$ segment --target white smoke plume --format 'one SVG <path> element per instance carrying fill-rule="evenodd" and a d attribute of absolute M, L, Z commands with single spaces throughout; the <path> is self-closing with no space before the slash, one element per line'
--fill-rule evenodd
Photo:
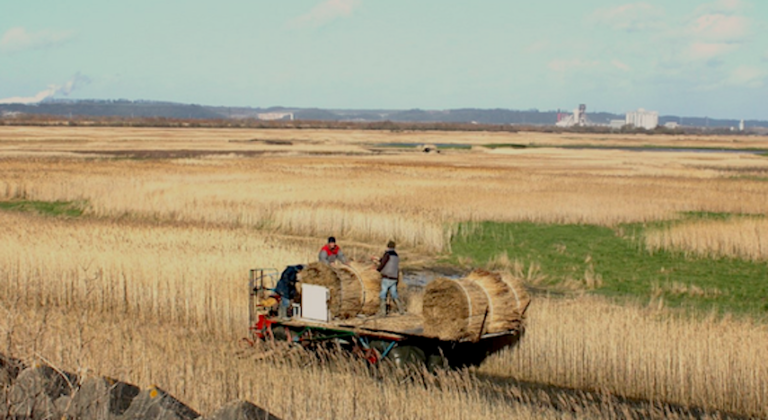
<path fill-rule="evenodd" d="M 13 97 L 2 99 L 0 99 L 0 104 L 33 104 L 41 102 L 46 99 L 58 95 L 67 96 L 76 89 L 91 82 L 90 78 L 78 72 L 72 78 L 62 85 L 49 85 L 47 89 L 39 92 L 36 95 L 28 97 Z"/>
<path fill-rule="evenodd" d="M 361 0 L 325 0 L 317 5 L 310 11 L 288 23 L 290 27 L 318 27 L 326 24 L 340 17 L 348 17 L 352 15 L 353 11 L 361 5 Z"/>
<path fill-rule="evenodd" d="M 23 27 L 14 27 L 6 31 L 0 38 L 0 53 L 13 53 L 40 49 L 55 48 L 65 44 L 75 36 L 75 32 L 70 31 L 43 30 L 36 32 L 29 32 Z"/>

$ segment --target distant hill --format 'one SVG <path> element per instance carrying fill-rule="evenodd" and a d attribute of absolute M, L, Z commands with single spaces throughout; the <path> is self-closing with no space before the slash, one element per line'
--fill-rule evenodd
<path fill-rule="evenodd" d="M 163 102 L 137 101 L 118 100 L 112 101 L 84 100 L 80 101 L 44 102 L 32 105 L 12 104 L 0 105 L 0 114 L 17 112 L 27 114 L 66 116 L 118 117 L 157 117 L 187 119 L 209 119 L 222 118 L 221 114 L 204 106 Z"/>
<path fill-rule="evenodd" d="M 425 123 L 454 123 L 534 125 L 554 125 L 558 117 L 558 111 L 494 109 L 483 109 L 425 110 L 418 109 L 404 110 L 338 110 L 311 108 L 274 107 L 266 108 L 236 107 L 218 107 L 190 104 L 150 101 L 108 100 L 52 100 L 33 105 L 13 104 L 0 104 L 0 116 L 24 114 L 76 117 L 168 118 L 175 119 L 241 119 L 245 118 L 258 119 L 271 114 L 283 114 L 296 120 L 364 122 L 378 122 L 383 121 Z M 662 125 L 671 121 L 685 126 L 719 128 L 738 127 L 740 121 L 727 119 L 713 119 L 702 117 L 661 116 L 658 121 Z M 606 124 L 611 120 L 623 120 L 625 115 L 606 112 L 588 112 L 588 117 L 593 123 Z M 768 128 L 768 121 L 758 120 L 748 120 L 745 126 Z"/>

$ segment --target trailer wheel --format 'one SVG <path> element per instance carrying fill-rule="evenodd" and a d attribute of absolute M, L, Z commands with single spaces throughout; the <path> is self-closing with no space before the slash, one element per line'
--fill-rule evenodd
<path fill-rule="evenodd" d="M 448 360 L 441 354 L 432 354 L 427 357 L 426 363 L 427 369 L 430 373 L 434 373 L 440 370 L 444 370 L 449 368 Z"/>
<path fill-rule="evenodd" d="M 283 342 L 287 341 L 288 337 L 288 333 L 287 328 L 281 325 L 273 325 L 275 326 L 271 326 L 272 336 L 274 337 L 274 341 L 277 342 Z"/>
<path fill-rule="evenodd" d="M 422 367 L 426 365 L 427 360 L 423 350 L 414 346 L 402 346 L 400 347 L 396 347 L 389 352 L 387 358 L 391 360 L 395 366 L 399 368 L 416 367 Z"/>

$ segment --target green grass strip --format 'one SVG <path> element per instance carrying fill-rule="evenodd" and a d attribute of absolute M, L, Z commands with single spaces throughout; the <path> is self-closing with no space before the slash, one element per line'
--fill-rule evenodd
<path fill-rule="evenodd" d="M 507 148 L 518 149 L 522 149 L 530 147 L 536 147 L 523 144 L 509 143 L 501 143 L 499 144 L 485 144 L 482 146 L 488 148 L 492 149 Z"/>
<path fill-rule="evenodd" d="M 652 253 L 646 250 L 642 241 L 643 233 L 649 226 L 634 224 L 623 225 L 613 229 L 591 225 L 566 225 L 523 223 L 501 223 L 485 222 L 477 224 L 463 223 L 452 241 L 451 263 L 482 267 L 499 254 L 506 253 L 511 261 L 517 260 L 527 267 L 532 263 L 540 265 L 540 273 L 545 277 L 542 287 L 556 289 L 568 283 L 583 282 L 586 277 L 600 277 L 600 283 L 592 292 L 609 296 L 637 298 L 648 302 L 653 297 L 662 296 L 667 304 L 698 309 L 763 316 L 768 315 L 768 263 L 725 258 L 691 257 L 679 252 L 659 251 Z M 732 216 L 714 213 L 690 213 L 687 217 L 723 218 Z"/>
<path fill-rule="evenodd" d="M 0 201 L 0 210 L 20 212 L 27 212 L 50 216 L 77 217 L 82 216 L 87 203 L 83 201 L 42 201 L 20 200 L 15 200 L 11 201 Z"/>

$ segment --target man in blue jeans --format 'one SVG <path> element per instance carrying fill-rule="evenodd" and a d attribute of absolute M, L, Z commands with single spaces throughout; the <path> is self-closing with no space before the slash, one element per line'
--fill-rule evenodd
<path fill-rule="evenodd" d="M 387 245 L 387 249 L 380 260 L 377 269 L 382 275 L 380 298 L 379 316 L 386 316 L 386 310 L 387 294 L 390 294 L 397 308 L 399 314 L 404 314 L 403 307 L 400 301 L 397 291 L 397 286 L 399 275 L 399 257 L 395 250 L 395 242 L 390 240 Z"/>
<path fill-rule="evenodd" d="M 279 280 L 274 290 L 280 297 L 280 301 L 278 311 L 278 315 L 281 319 L 285 319 L 289 318 L 288 313 L 288 309 L 296 295 L 296 284 L 298 281 L 297 274 L 305 267 L 302 265 L 296 265 L 292 266 L 289 266 L 283 271 Z"/>

